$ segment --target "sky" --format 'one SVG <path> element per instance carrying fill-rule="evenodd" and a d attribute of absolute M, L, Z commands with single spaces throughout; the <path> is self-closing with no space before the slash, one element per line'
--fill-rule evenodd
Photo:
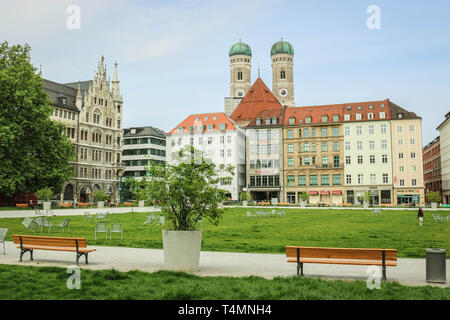
<path fill-rule="evenodd" d="M 229 47 L 240 38 L 252 48 L 252 82 L 257 78 L 259 64 L 262 80 L 271 88 L 270 47 L 282 37 L 294 46 L 294 67 L 295 99 L 297 106 L 307 106 L 388 99 L 422 117 L 423 146 L 440 134 L 436 129 L 450 109 L 450 0 L 421 1 L 385 0 L 327 0 L 307 1 L 269 0 L 184 1 L 90 0 L 0 0 L 0 42 L 5 40 L 12 44 L 28 44 L 32 47 L 31 62 L 37 67 L 42 66 L 43 77 L 61 83 L 91 80 L 101 58 L 104 54 L 108 74 L 112 77 L 114 62 L 118 62 L 120 86 L 124 99 L 124 127 L 155 126 L 167 132 L 175 127 L 191 113 L 224 112 L 224 97 L 229 96 Z M 379 7 L 379 29 L 368 28 L 367 21 L 373 22 L 373 12 L 367 9 L 372 5 Z M 76 11 L 72 11 L 73 6 L 79 9 L 79 19 L 74 19 Z"/>

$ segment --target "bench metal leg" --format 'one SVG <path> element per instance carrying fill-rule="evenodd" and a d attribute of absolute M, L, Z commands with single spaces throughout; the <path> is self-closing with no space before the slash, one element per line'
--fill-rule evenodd
<path fill-rule="evenodd" d="M 33 260 L 33 249 L 21 249 L 20 258 L 19 257 L 19 262 L 20 262 L 24 261 L 22 259 L 23 255 L 27 252 L 30 252 L 30 257 L 32 262 Z"/>
<path fill-rule="evenodd" d="M 76 262 L 77 265 L 79 265 L 79 259 L 83 254 L 85 257 L 85 264 L 88 264 L 88 253 L 77 253 Z"/>
<path fill-rule="evenodd" d="M 297 276 L 300 276 L 298 275 L 304 276 L 303 271 L 303 263 L 301 263 L 297 265 Z"/>
<path fill-rule="evenodd" d="M 386 273 L 386 268 L 384 265 L 382 268 L 382 272 L 383 280 L 386 281 L 387 280 Z"/>

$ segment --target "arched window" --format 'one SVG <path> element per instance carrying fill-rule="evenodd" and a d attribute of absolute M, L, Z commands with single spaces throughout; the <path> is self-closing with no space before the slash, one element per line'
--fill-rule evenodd
<path fill-rule="evenodd" d="M 285 79 L 286 77 L 285 70 L 281 70 L 280 75 L 280 79 Z"/>
<path fill-rule="evenodd" d="M 238 71 L 237 78 L 238 76 L 238 80 L 243 80 L 243 75 L 242 71 Z"/>

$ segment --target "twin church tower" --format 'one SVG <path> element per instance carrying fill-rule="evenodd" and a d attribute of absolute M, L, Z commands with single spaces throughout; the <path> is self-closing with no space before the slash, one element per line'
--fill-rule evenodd
<path fill-rule="evenodd" d="M 274 44 L 271 49 L 272 71 L 272 92 L 281 104 L 286 107 L 295 107 L 294 94 L 293 69 L 293 62 L 294 50 L 292 45 L 282 39 Z M 240 41 L 231 46 L 229 50 L 230 64 L 230 97 L 225 98 L 225 113 L 229 116 L 233 111 L 251 87 L 251 64 L 252 52 L 250 46 Z"/>

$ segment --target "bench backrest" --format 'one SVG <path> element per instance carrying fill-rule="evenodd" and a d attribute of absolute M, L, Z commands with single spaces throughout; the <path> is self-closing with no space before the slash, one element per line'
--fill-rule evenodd
<path fill-rule="evenodd" d="M 356 260 L 382 260 L 383 256 L 383 250 L 385 253 L 385 261 L 397 261 L 397 249 L 376 249 L 354 248 L 332 248 L 312 247 L 290 246 L 286 246 L 286 256 L 292 258 L 297 258 L 297 248 L 299 248 L 301 258 L 345 259 Z"/>
<path fill-rule="evenodd" d="M 87 248 L 86 238 L 76 238 L 54 237 L 37 236 L 23 235 L 19 235 L 13 234 L 14 244 L 33 245 L 41 246 L 62 247 L 76 247 L 76 243 L 78 240 L 78 248 Z"/>

